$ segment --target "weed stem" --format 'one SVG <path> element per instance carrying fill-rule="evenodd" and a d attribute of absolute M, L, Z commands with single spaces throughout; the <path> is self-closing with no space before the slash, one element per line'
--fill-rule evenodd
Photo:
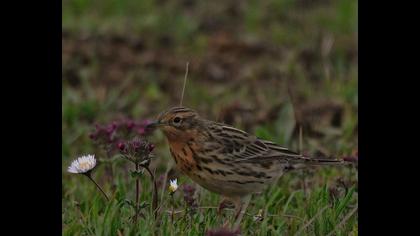
<path fill-rule="evenodd" d="M 108 197 L 103 190 L 96 182 L 96 180 L 95 182 L 93 178 L 92 178 L 90 173 L 86 173 L 88 174 L 85 174 L 96 186 L 101 192 L 107 200 L 108 202 L 109 200 L 109 198 Z"/>
<path fill-rule="evenodd" d="M 152 203 L 152 207 L 155 218 L 156 220 L 157 215 L 158 197 L 157 185 L 156 183 L 154 174 L 150 171 L 149 167 L 145 166 L 144 167 L 149 174 L 152 180 L 153 184 L 153 190 Z"/>
<path fill-rule="evenodd" d="M 136 193 L 135 208 L 135 212 L 134 221 L 137 222 L 139 210 L 139 187 L 140 181 L 138 177 L 136 177 Z M 139 170 L 139 164 L 137 163 L 135 163 L 135 168 L 137 174 Z"/>

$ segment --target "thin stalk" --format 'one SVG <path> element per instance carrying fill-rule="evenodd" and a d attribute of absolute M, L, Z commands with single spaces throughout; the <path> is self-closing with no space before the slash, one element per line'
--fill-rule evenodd
<path fill-rule="evenodd" d="M 108 202 L 109 200 L 109 198 L 108 197 L 103 190 L 96 182 L 97 181 L 92 180 L 94 179 L 92 178 L 90 173 L 86 173 L 85 175 L 92 181 L 104 196 L 107 200 Z"/>
<path fill-rule="evenodd" d="M 158 197 L 157 185 L 156 183 L 154 174 L 150 171 L 149 167 L 145 166 L 143 166 L 149 174 L 152 179 L 153 185 L 154 185 L 153 189 L 152 204 L 153 213 L 156 220 L 157 215 Z"/>
<path fill-rule="evenodd" d="M 302 154 L 303 146 L 303 132 L 301 124 L 299 127 L 299 154 L 303 155 Z"/>
<path fill-rule="evenodd" d="M 180 105 L 181 106 L 182 106 L 184 95 L 186 85 L 187 79 L 188 74 L 189 62 L 187 62 L 186 67 L 186 74 L 185 72 L 183 87 L 181 96 Z"/>
<path fill-rule="evenodd" d="M 113 173 L 113 166 L 111 162 L 111 165 L 106 165 L 105 168 L 107 180 L 111 182 L 114 178 Z M 112 156 L 111 155 L 111 151 L 109 146 L 106 150 L 107 160 L 111 160 Z"/>
<path fill-rule="evenodd" d="M 172 207 L 171 216 L 171 224 L 173 224 L 174 220 L 174 200 L 173 193 L 169 194 L 171 195 L 171 203 Z"/>
<path fill-rule="evenodd" d="M 136 193 L 135 208 L 135 212 L 134 221 L 137 222 L 139 210 L 139 195 L 140 181 L 138 177 L 136 177 Z M 135 169 L 137 173 L 139 170 L 139 164 L 137 163 L 135 163 Z"/>

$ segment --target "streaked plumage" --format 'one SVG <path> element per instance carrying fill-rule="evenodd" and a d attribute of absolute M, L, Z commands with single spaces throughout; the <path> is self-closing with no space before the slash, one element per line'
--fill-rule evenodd
<path fill-rule="evenodd" d="M 247 204 L 251 194 L 262 191 L 268 185 L 280 177 L 283 173 L 296 165 L 327 164 L 339 164 L 343 161 L 327 159 L 311 159 L 289 150 L 270 141 L 264 140 L 233 127 L 201 118 L 194 110 L 183 107 L 175 107 L 159 115 L 155 125 L 161 128 L 168 140 L 171 154 L 180 170 L 194 181 L 210 191 L 220 194 L 227 198 L 232 199 L 236 204 L 237 210 L 241 209 L 242 203 Z"/>

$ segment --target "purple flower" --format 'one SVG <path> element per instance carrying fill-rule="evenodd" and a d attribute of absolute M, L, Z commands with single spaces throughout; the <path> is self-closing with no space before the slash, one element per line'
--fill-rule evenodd
<path fill-rule="evenodd" d="M 89 134 L 89 138 L 106 150 L 111 157 L 113 151 L 119 151 L 123 153 L 127 154 L 129 150 L 126 149 L 130 148 L 133 153 L 142 153 L 142 155 L 146 155 L 153 151 L 155 145 L 149 144 L 145 142 L 138 141 L 132 139 L 138 136 L 142 136 L 146 133 L 145 129 L 146 125 L 150 123 L 150 120 L 145 120 L 137 121 L 130 119 L 122 119 L 113 121 L 107 124 L 95 124 L 95 130 Z M 123 140 L 130 140 L 130 139 L 134 142 L 126 142 Z"/>
<path fill-rule="evenodd" d="M 122 151 L 124 151 L 125 147 L 125 144 L 121 142 L 117 144 L 118 149 Z"/>
<path fill-rule="evenodd" d="M 150 153 L 151 152 L 154 150 L 155 146 L 154 144 L 150 143 L 148 147 Z"/>
<path fill-rule="evenodd" d="M 132 120 L 127 120 L 126 123 L 126 127 L 129 129 L 131 129 L 135 127 L 135 122 Z"/>
<path fill-rule="evenodd" d="M 154 145 L 149 143 L 147 140 L 140 139 L 136 137 L 126 142 L 121 142 L 117 144 L 118 149 L 119 149 L 121 154 L 127 159 L 134 162 L 139 163 L 145 161 L 150 160 L 151 156 L 150 153 L 152 152 L 153 148 L 150 147 L 153 146 L 154 148 Z"/>
<path fill-rule="evenodd" d="M 89 134 L 89 137 L 96 142 L 102 145 L 104 145 L 112 143 L 115 137 L 114 138 L 114 134 L 117 128 L 117 125 L 114 123 L 107 125 L 102 125 L 96 124 L 95 127 L 95 131 Z"/>
<path fill-rule="evenodd" d="M 184 193 L 193 194 L 195 191 L 195 187 L 191 185 L 187 184 L 185 184 L 184 186 L 183 184 L 183 189 Z"/>
<path fill-rule="evenodd" d="M 139 139 L 134 139 L 130 142 L 129 143 L 133 149 L 134 150 L 135 150 L 139 149 L 142 143 L 141 142 Z"/>
<path fill-rule="evenodd" d="M 90 133 L 89 136 L 90 139 L 95 140 L 97 139 L 97 134 L 95 131 L 94 133 Z"/>
<path fill-rule="evenodd" d="M 198 207 L 198 205 L 195 198 L 194 197 L 195 190 L 196 190 L 194 186 L 192 185 L 185 184 L 182 188 L 184 195 L 184 200 L 188 208 L 194 209 Z"/>
<path fill-rule="evenodd" d="M 137 130 L 137 132 L 141 135 L 145 135 L 146 132 L 145 127 L 139 127 Z"/>

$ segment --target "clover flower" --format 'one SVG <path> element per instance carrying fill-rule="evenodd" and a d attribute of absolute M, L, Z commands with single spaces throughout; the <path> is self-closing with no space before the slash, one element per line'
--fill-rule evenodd
<path fill-rule="evenodd" d="M 136 137 L 131 140 L 126 142 L 119 142 L 116 146 L 119 150 L 123 157 L 130 161 L 134 163 L 138 163 L 142 165 L 148 165 L 147 163 L 149 162 L 152 157 L 151 152 L 154 150 L 155 146 L 147 141 L 147 140 L 140 139 Z"/>
<path fill-rule="evenodd" d="M 143 120 L 137 121 L 127 118 L 116 120 L 111 122 L 107 124 L 96 124 L 94 131 L 89 134 L 90 139 L 94 141 L 99 146 L 107 151 L 110 158 L 115 151 L 122 150 L 119 146 L 120 143 L 124 142 L 124 140 L 128 140 L 132 139 L 137 136 L 146 136 L 150 134 L 150 130 L 146 129 L 147 125 L 152 122 L 149 120 Z"/>
<path fill-rule="evenodd" d="M 194 196 L 196 190 L 194 186 L 186 184 L 184 184 L 182 189 L 184 194 L 184 200 L 188 208 L 189 208 L 192 210 L 193 210 L 198 207 L 198 205 Z"/>

